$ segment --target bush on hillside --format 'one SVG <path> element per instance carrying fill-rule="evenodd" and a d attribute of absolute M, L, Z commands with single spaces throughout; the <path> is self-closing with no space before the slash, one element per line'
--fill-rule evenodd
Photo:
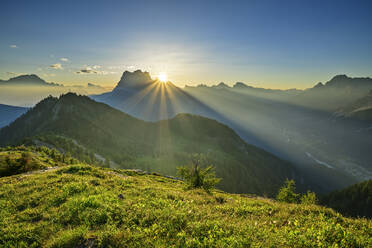
<path fill-rule="evenodd" d="M 43 167 L 42 166 L 35 162 L 33 158 L 33 154 L 31 152 L 23 151 L 20 158 L 18 158 L 12 154 L 4 155 L 0 156 L 0 177 L 7 176 L 9 176 L 26 172 L 34 170 L 40 169 Z"/>
<path fill-rule="evenodd" d="M 307 192 L 307 193 L 302 195 L 295 192 L 296 190 L 295 182 L 296 181 L 287 179 L 285 182 L 284 186 L 280 189 L 276 197 L 277 200 L 282 202 L 291 203 L 299 203 L 307 205 L 316 204 L 317 204 L 318 200 L 316 195 L 314 192 L 308 191 Z"/>
<path fill-rule="evenodd" d="M 212 189 L 219 183 L 221 179 L 216 177 L 214 167 L 210 165 L 203 168 L 206 161 L 204 156 L 200 154 L 196 154 L 191 156 L 191 166 L 184 166 L 178 168 L 178 175 L 183 178 L 190 188 L 202 188 L 208 192 Z"/>
<path fill-rule="evenodd" d="M 303 195 L 302 196 L 300 200 L 302 204 L 309 205 L 313 204 L 317 204 L 318 200 L 316 194 L 314 192 L 308 191 L 307 192 L 307 193 Z"/>
<path fill-rule="evenodd" d="M 295 181 L 293 180 L 286 179 L 285 184 L 279 191 L 279 192 L 276 197 L 277 200 L 282 202 L 293 203 L 297 203 L 299 199 L 299 194 L 295 193 Z"/>
<path fill-rule="evenodd" d="M 0 177 L 9 176 L 27 172 L 61 165 L 71 164 L 75 164 L 79 162 L 79 161 L 73 158 L 68 154 L 61 153 L 54 149 L 50 149 L 46 147 L 19 146 L 17 147 L 8 147 L 0 149 Z"/>

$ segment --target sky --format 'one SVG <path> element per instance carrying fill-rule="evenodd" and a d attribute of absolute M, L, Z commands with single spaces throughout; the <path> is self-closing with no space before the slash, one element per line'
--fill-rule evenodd
<path fill-rule="evenodd" d="M 274 88 L 308 88 L 319 82 L 326 82 L 336 74 L 345 74 L 356 77 L 372 77 L 372 1 L 266 1 L 237 1 L 204 0 L 172 1 L 109 1 L 36 1 L 0 0 L 0 79 L 6 79 L 22 74 L 36 74 L 47 81 L 71 85 L 93 83 L 111 87 L 116 84 L 125 70 L 132 71 L 138 69 L 149 71 L 154 77 L 165 72 L 171 82 L 179 86 L 203 84 L 209 85 L 224 82 L 231 85 L 238 81 L 257 87 Z"/>

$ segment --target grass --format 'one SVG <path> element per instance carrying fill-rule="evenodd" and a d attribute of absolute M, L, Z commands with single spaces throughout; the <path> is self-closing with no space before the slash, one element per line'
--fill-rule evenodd
<path fill-rule="evenodd" d="M 115 170 L 80 164 L 64 166 L 57 170 L 31 174 L 23 174 L 0 178 L 0 247 L 372 247 L 372 221 L 365 219 L 354 219 L 346 218 L 330 209 L 315 205 L 308 205 L 281 203 L 274 200 L 245 195 L 229 194 L 219 191 L 213 191 L 210 195 L 201 189 L 186 190 L 183 182 L 170 179 L 157 175 L 147 175 L 128 170 Z"/>
<path fill-rule="evenodd" d="M 27 147 L 23 146 L 19 146 L 17 147 L 12 147 L 0 148 L 0 177 L 9 176 L 17 174 L 29 172 L 37 170 L 47 169 L 48 168 L 78 163 L 78 161 L 68 155 L 61 153 L 54 149 L 50 149 L 46 147 L 35 147 L 31 146 Z"/>

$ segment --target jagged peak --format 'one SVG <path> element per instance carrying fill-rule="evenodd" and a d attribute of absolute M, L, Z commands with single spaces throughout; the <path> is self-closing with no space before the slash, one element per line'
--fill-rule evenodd
<path fill-rule="evenodd" d="M 121 80 L 133 77 L 142 78 L 150 80 L 152 80 L 150 76 L 149 72 L 140 70 L 138 70 L 131 72 L 126 70 L 123 74 L 121 78 Z"/>
<path fill-rule="evenodd" d="M 330 80 L 333 81 L 331 80 L 336 80 L 349 79 L 349 77 L 345 74 L 340 74 L 335 76 Z"/>
<path fill-rule="evenodd" d="M 211 87 L 221 89 L 227 88 L 230 88 L 230 86 L 229 86 L 223 82 L 221 82 L 217 85 L 214 85 Z"/>
<path fill-rule="evenodd" d="M 132 87 L 137 86 L 146 85 L 154 81 L 151 77 L 149 73 L 149 72 L 144 71 L 140 70 L 137 70 L 132 72 L 128 71 L 125 71 L 122 76 L 119 82 L 116 87 L 116 88 L 127 87 Z"/>
<path fill-rule="evenodd" d="M 244 84 L 246 83 L 240 82 L 236 82 L 233 87 L 234 88 L 252 88 L 254 87 Z"/>
<path fill-rule="evenodd" d="M 335 76 L 329 81 L 324 85 L 329 86 L 341 87 L 358 86 L 371 86 L 372 84 L 372 79 L 368 77 L 348 77 L 348 76 L 344 74 L 340 74 Z"/>

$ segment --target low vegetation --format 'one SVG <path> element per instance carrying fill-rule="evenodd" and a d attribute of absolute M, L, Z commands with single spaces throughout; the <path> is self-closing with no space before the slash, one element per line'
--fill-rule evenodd
<path fill-rule="evenodd" d="M 15 175 L 0 178 L 0 247 L 372 247 L 372 221 L 364 219 L 352 219 L 346 218 L 330 209 L 312 204 L 291 204 L 248 195 L 229 194 L 213 189 L 208 193 L 201 188 L 185 190 L 185 182 L 161 176 L 142 173 L 131 170 L 116 170 L 80 164 L 68 165 L 41 173 Z"/>
<path fill-rule="evenodd" d="M 13 175 L 32 171 L 36 170 L 45 169 L 51 167 L 77 163 L 78 161 L 67 154 L 60 153 L 54 149 L 50 149 L 46 147 L 29 147 L 21 146 L 19 147 L 14 147 L 0 148 L 0 177 Z"/>
<path fill-rule="evenodd" d="M 289 203 L 296 203 L 298 202 L 299 194 L 295 193 L 295 181 L 293 180 L 289 180 L 287 179 L 284 186 L 280 189 L 276 198 L 279 201 Z"/>
<path fill-rule="evenodd" d="M 219 183 L 221 179 L 216 177 L 215 174 L 214 168 L 212 165 L 206 166 L 205 164 L 206 160 L 204 156 L 200 154 L 196 154 L 191 157 L 191 165 L 187 166 L 179 167 L 178 169 L 178 173 L 181 178 L 184 179 L 189 188 L 203 188 L 207 193 L 212 189 Z"/>
<path fill-rule="evenodd" d="M 316 195 L 314 192 L 308 191 L 304 194 L 303 195 L 296 193 L 296 189 L 295 182 L 296 181 L 287 179 L 285 182 L 284 186 L 281 187 L 276 197 L 277 200 L 281 202 L 292 203 L 311 204 L 317 204 L 318 200 Z"/>

